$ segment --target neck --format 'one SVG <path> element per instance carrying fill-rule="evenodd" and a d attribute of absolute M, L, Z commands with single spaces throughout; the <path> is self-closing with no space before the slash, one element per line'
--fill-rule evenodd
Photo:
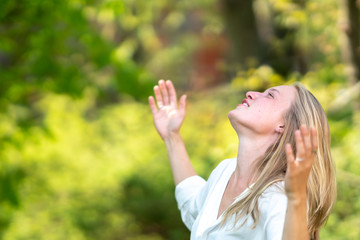
<path fill-rule="evenodd" d="M 234 181 L 237 185 L 246 186 L 250 185 L 255 182 L 259 173 L 254 171 L 255 164 L 258 159 L 264 156 L 265 152 L 271 144 L 275 141 L 274 136 L 268 137 L 270 136 L 254 136 L 248 137 L 239 135 L 239 143 L 237 159 L 237 165 L 234 174 Z"/>

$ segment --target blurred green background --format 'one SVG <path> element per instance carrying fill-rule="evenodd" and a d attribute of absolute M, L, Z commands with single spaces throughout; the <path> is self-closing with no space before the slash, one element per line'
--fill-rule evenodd
<path fill-rule="evenodd" d="M 5 240 L 54 239 L 134 240 L 189 239 L 189 231 L 183 226 L 174 198 L 174 187 L 165 147 L 154 128 L 147 99 L 158 79 L 172 79 L 179 94 L 188 94 L 187 117 L 181 131 L 194 166 L 200 175 L 207 178 L 214 167 L 224 158 L 236 156 L 237 138 L 227 119 L 227 113 L 239 103 L 248 89 L 262 91 L 270 86 L 300 81 L 308 87 L 321 102 L 327 113 L 331 127 L 333 155 L 337 165 L 338 201 L 326 225 L 321 232 L 322 239 L 360 239 L 360 107 L 359 103 L 360 79 L 359 3 L 354 0 L 177 0 L 0 0 L 0 238 Z"/>

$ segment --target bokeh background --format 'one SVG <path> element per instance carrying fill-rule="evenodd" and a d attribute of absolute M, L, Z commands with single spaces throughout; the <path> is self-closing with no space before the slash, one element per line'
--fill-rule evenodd
<path fill-rule="evenodd" d="M 212 169 L 224 158 L 236 156 L 237 138 L 227 119 L 227 113 L 239 103 L 248 89 L 262 91 L 270 86 L 299 81 L 306 85 L 321 102 L 328 116 L 332 134 L 332 152 L 337 165 L 338 200 L 326 225 L 321 232 L 322 239 L 360 239 L 360 82 L 359 0 L 183 0 L 0 0 L 0 238 L 7 240 L 82 240 L 86 239 L 107 240 L 178 240 L 189 239 L 189 231 L 183 226 L 174 198 L 174 187 L 165 147 L 153 126 L 151 112 L 147 104 L 147 99 L 158 79 L 172 79 L 179 94 L 188 94 L 187 117 L 181 131 L 194 166 L 200 175 L 207 179 Z"/>

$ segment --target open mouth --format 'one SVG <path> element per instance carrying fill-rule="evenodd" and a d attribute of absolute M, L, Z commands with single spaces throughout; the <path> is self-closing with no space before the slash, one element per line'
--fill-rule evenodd
<path fill-rule="evenodd" d="M 247 107 L 251 106 L 250 105 L 247 100 L 248 99 L 243 99 L 242 103 L 241 104 L 242 105 L 246 106 Z M 239 105 L 240 105 L 240 104 L 239 104 Z"/>

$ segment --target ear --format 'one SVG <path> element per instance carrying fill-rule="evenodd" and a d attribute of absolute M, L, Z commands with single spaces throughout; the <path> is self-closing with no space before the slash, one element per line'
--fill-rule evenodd
<path fill-rule="evenodd" d="M 280 123 L 276 128 L 275 130 L 277 134 L 278 132 L 280 134 L 281 132 L 282 134 L 285 128 L 285 125 L 282 123 Z"/>

